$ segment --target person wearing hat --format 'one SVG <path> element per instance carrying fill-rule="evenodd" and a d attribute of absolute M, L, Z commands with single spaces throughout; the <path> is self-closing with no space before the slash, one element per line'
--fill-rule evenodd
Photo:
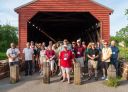
<path fill-rule="evenodd" d="M 72 66 L 72 62 L 74 61 L 73 58 L 74 60 L 74 56 L 71 50 L 68 50 L 68 46 L 66 45 L 62 45 L 64 46 L 64 50 L 60 52 L 59 58 L 60 64 L 60 65 L 62 72 L 63 80 L 61 81 L 65 82 L 67 76 L 68 82 L 69 84 L 70 82 L 70 74 Z"/>
<path fill-rule="evenodd" d="M 71 46 L 69 45 L 69 41 L 66 39 L 63 40 L 63 44 L 61 43 L 60 47 L 58 48 L 58 52 L 60 55 L 60 52 L 64 50 L 64 45 L 67 45 L 67 49 L 70 50 L 71 50 Z M 58 75 L 61 76 L 60 80 L 62 80 L 61 72 L 62 73 L 60 68 L 60 71 Z M 58 64 L 59 66 L 61 65 L 59 64 Z"/>
<path fill-rule="evenodd" d="M 111 49 L 108 45 L 108 42 L 104 42 L 104 46 L 102 50 L 102 59 L 101 66 L 103 74 L 101 79 L 103 79 L 104 81 L 104 79 L 108 80 L 107 75 L 107 70 L 109 66 L 110 60 L 112 54 L 112 50 Z"/>
<path fill-rule="evenodd" d="M 79 38 L 77 41 L 77 44 L 75 48 L 75 52 L 76 52 L 75 56 L 76 62 L 79 62 L 81 67 L 81 75 L 85 74 L 84 73 L 84 54 L 85 50 L 83 46 L 81 44 L 81 40 Z M 82 77 L 83 77 L 83 76 L 82 75 Z"/>

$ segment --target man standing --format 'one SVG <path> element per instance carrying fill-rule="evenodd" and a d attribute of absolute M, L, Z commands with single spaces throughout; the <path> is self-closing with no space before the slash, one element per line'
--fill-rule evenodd
<path fill-rule="evenodd" d="M 84 53 L 85 49 L 84 48 L 81 44 L 81 40 L 77 40 L 77 45 L 75 49 L 76 55 L 75 54 L 76 62 L 79 62 L 81 67 L 81 76 L 83 72 L 84 75 Z"/>
<path fill-rule="evenodd" d="M 27 74 L 32 75 L 32 63 L 34 60 L 34 52 L 30 47 L 30 43 L 29 42 L 26 44 L 26 48 L 23 49 L 23 58 L 25 62 L 25 76 L 29 75 Z"/>
<path fill-rule="evenodd" d="M 111 41 L 111 45 L 112 53 L 111 60 L 111 64 L 113 64 L 116 70 L 116 75 L 118 76 L 119 75 L 118 72 L 118 68 L 119 64 L 118 59 L 119 50 L 117 46 L 115 46 L 115 41 Z"/>
<path fill-rule="evenodd" d="M 91 45 L 91 49 L 89 51 L 87 55 L 89 59 L 88 62 L 88 69 L 89 75 L 89 79 L 91 79 L 91 78 L 93 74 L 92 73 L 94 68 L 95 76 L 95 80 L 99 80 L 98 79 L 97 73 L 98 75 L 97 68 L 99 55 L 99 51 L 95 48 L 95 44 L 93 42 Z"/>
<path fill-rule="evenodd" d="M 104 81 L 104 79 L 108 80 L 107 75 L 107 70 L 109 66 L 110 62 L 111 54 L 112 56 L 112 51 L 110 47 L 109 47 L 107 42 L 104 42 L 104 48 L 102 50 L 102 59 L 101 66 L 103 73 L 103 75 L 101 79 L 103 79 Z"/>
<path fill-rule="evenodd" d="M 12 66 L 16 64 L 19 65 L 19 58 L 18 60 L 20 53 L 20 52 L 18 48 L 17 49 L 14 43 L 12 43 L 9 45 L 12 47 L 8 49 L 6 53 L 7 56 L 9 60 L 9 65 Z"/>

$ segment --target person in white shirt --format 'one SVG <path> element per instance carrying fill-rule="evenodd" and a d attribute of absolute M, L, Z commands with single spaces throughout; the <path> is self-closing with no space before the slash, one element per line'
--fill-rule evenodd
<path fill-rule="evenodd" d="M 23 49 L 23 58 L 25 62 L 25 76 L 29 75 L 27 74 L 32 75 L 32 63 L 34 59 L 34 51 L 30 48 L 30 44 L 29 41 L 26 45 L 26 48 Z"/>
<path fill-rule="evenodd" d="M 101 79 L 106 80 L 108 80 L 107 74 L 107 70 L 109 66 L 110 62 L 111 54 L 112 56 L 112 51 L 108 44 L 108 42 L 104 42 L 104 46 L 102 50 L 102 59 L 101 66 L 103 74 L 102 75 Z"/>
<path fill-rule="evenodd" d="M 20 53 L 20 52 L 18 48 L 17 49 L 14 43 L 12 43 L 10 44 L 11 48 L 8 49 L 6 53 L 7 56 L 9 61 L 9 66 L 15 65 L 15 64 L 19 65 L 19 58 L 18 60 Z"/>
<path fill-rule="evenodd" d="M 39 61 L 40 67 L 40 75 L 44 74 L 43 73 L 43 63 L 46 62 L 46 53 L 45 46 L 42 46 L 41 49 L 39 58 L 41 59 L 39 59 L 40 63 Z"/>

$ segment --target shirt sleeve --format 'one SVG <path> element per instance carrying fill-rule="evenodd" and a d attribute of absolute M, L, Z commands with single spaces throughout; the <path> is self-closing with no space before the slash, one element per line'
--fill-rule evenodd
<path fill-rule="evenodd" d="M 34 50 L 31 49 L 32 54 L 34 54 Z"/>
<path fill-rule="evenodd" d="M 109 53 L 111 56 L 112 52 L 112 49 L 110 47 L 109 49 Z"/>
<path fill-rule="evenodd" d="M 55 51 L 53 49 L 53 55 L 55 55 Z"/>
<path fill-rule="evenodd" d="M 62 57 L 62 52 L 60 52 L 59 57 L 60 60 Z"/>
<path fill-rule="evenodd" d="M 17 50 L 17 54 L 20 54 L 20 52 L 18 48 Z"/>
<path fill-rule="evenodd" d="M 9 48 L 6 53 L 7 57 L 9 54 Z"/>
<path fill-rule="evenodd" d="M 118 50 L 118 54 L 120 52 L 119 48 L 117 48 Z"/>
<path fill-rule="evenodd" d="M 74 57 L 74 53 L 73 55 L 72 51 L 70 51 L 71 59 L 75 58 Z"/>

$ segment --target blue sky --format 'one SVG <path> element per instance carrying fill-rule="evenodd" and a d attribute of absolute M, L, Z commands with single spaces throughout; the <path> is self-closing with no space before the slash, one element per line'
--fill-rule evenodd
<path fill-rule="evenodd" d="M 125 9 L 128 9 L 128 0 L 93 0 L 95 1 L 113 9 L 114 11 L 112 15 L 110 17 L 110 33 L 111 35 L 115 35 L 117 30 L 118 32 L 119 30 L 127 25 L 128 25 L 128 18 L 124 15 L 125 13 Z M 19 27 L 18 26 L 18 15 L 15 11 L 14 13 L 14 8 L 18 7 L 19 6 L 28 2 L 33 1 L 31 0 L 0 0 L 0 24 L 7 24 L 7 23 L 11 25 Z"/>

